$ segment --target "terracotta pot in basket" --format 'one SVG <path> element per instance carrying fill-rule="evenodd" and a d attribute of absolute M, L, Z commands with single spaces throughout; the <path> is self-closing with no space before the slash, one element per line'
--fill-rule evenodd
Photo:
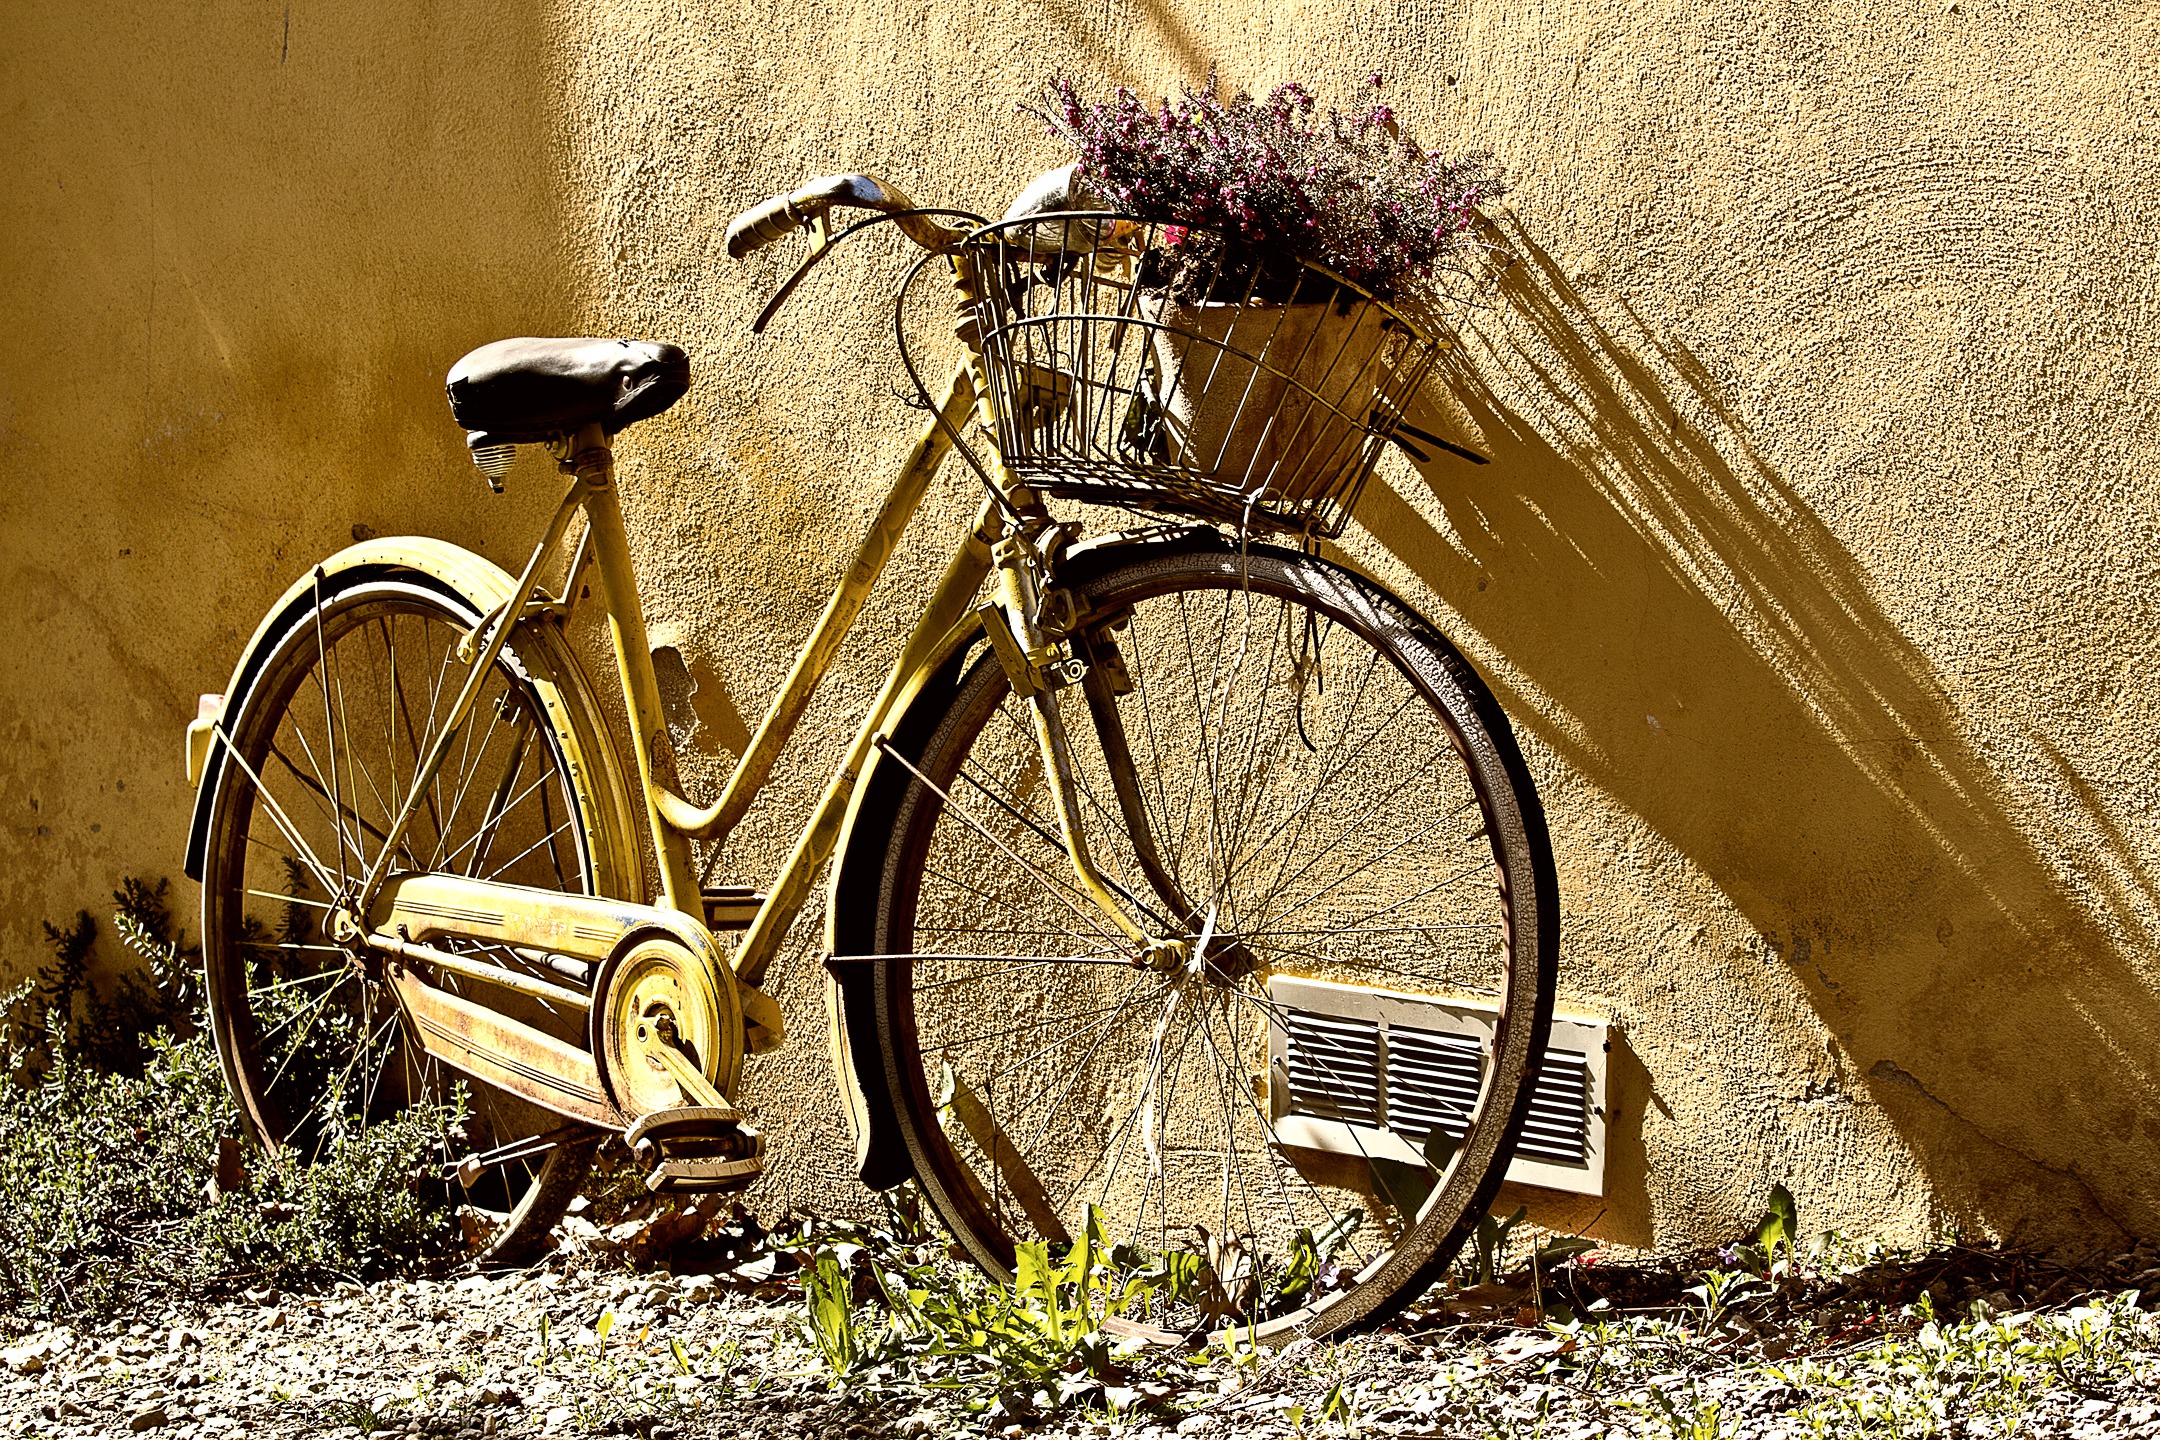
<path fill-rule="evenodd" d="M 1270 508 L 1296 507 L 1354 482 L 1364 469 L 1369 445 L 1367 423 L 1392 371 L 1387 312 L 1346 291 L 1339 298 L 1310 303 L 1183 301 L 1159 295 L 1139 297 L 1140 316 L 1158 327 L 1151 335 L 1154 399 L 1161 418 L 1163 458 L 1183 469 L 1211 475 L 1216 483 Z"/>

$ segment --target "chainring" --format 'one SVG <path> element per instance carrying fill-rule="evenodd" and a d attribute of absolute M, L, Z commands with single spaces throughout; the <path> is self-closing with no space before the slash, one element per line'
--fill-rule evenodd
<path fill-rule="evenodd" d="M 707 1103 L 707 1097 L 691 1093 L 659 1051 L 672 1046 L 719 1094 L 727 1046 L 722 1001 L 707 967 L 693 950 L 671 936 L 649 932 L 629 938 L 603 966 L 596 985 L 592 1016 L 593 1050 L 604 1088 L 621 1113 L 634 1120 L 660 1109 Z"/>

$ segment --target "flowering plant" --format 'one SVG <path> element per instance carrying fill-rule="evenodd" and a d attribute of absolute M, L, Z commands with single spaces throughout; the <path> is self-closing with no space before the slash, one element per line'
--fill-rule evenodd
<path fill-rule="evenodd" d="M 1279 85 L 1261 102 L 1242 90 L 1225 99 L 1212 71 L 1203 89 L 1183 86 L 1175 106 L 1167 97 L 1153 110 L 1130 88 L 1120 87 L 1109 100 L 1087 101 L 1071 77 L 1055 76 L 1035 113 L 1079 152 L 1075 177 L 1113 208 L 1166 225 L 1165 238 L 1173 247 L 1193 242 L 1182 226 L 1220 232 L 1236 247 L 1317 262 L 1378 295 L 1398 294 L 1465 253 L 1480 205 L 1505 193 L 1501 172 L 1489 152 L 1450 157 L 1422 149 L 1380 99 L 1381 75 L 1369 75 L 1361 113 L 1321 110 L 1311 92 L 1296 82 Z"/>

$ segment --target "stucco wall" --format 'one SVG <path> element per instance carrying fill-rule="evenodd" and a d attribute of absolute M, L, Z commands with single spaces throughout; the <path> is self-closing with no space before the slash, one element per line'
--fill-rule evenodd
<path fill-rule="evenodd" d="M 14 215 L 0 231 L 0 420 L 14 476 L 0 497 L 0 601 L 15 663 L 0 698 L 0 945 L 11 972 L 38 960 L 37 922 L 91 903 L 124 874 L 176 874 L 187 805 L 177 735 L 272 596 L 355 527 L 434 532 L 511 562 L 547 503 L 537 464 L 489 498 L 440 405 L 441 373 L 466 347 L 504 333 L 636 332 L 688 345 L 697 388 L 622 451 L 635 545 L 653 618 L 689 661 L 697 743 L 739 746 L 912 429 L 885 334 L 895 253 L 869 246 L 830 262 L 763 341 L 746 328 L 783 261 L 727 262 L 719 233 L 733 210 L 815 172 L 865 167 L 919 194 L 989 209 L 1058 155 L 1012 108 L 1055 66 L 1156 91 L 1217 61 L 1236 84 L 1304 77 L 1337 89 L 1378 68 L 1431 142 L 1497 149 L 1515 177 L 1509 279 L 1466 323 L 1445 412 L 1496 462 L 1387 468 L 1349 542 L 1471 651 L 1514 713 L 1551 812 L 1565 898 L 1564 1000 L 1612 1014 L 1632 1053 L 1602 1231 L 1666 1245 L 1729 1234 L 1785 1179 L 1810 1225 L 1915 1240 L 1949 1226 L 2042 1239 L 2160 1230 L 2151 661 L 2155 645 L 2153 21 L 2114 5 L 1627 5 L 805 4 L 767 12 L 711 3 L 403 4 L 11 7 L 0 70 Z M 814 960 L 776 979 L 801 1041 L 752 1070 L 775 1142 L 774 1193 L 846 1197 L 847 1151 L 822 1050 Z M 949 476 L 868 621 L 857 654 L 893 636 L 967 490 Z M 747 825 L 724 869 L 756 879 L 822 780 L 807 763 Z M 873 678 L 858 664 L 821 701 L 806 758 L 826 759 Z M 719 763 L 684 768 L 710 794 Z"/>

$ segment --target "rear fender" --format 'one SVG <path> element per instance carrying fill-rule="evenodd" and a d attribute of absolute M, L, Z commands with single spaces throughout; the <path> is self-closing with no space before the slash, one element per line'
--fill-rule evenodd
<path fill-rule="evenodd" d="M 295 581 L 270 609 L 242 652 L 213 717 L 221 731 L 229 734 L 253 698 L 265 664 L 292 627 L 305 619 L 314 603 L 318 584 L 350 578 L 400 578 L 434 591 L 480 616 L 506 601 L 515 588 L 515 579 L 483 556 L 432 537 L 386 537 L 347 547 Z M 538 687 L 558 732 L 576 736 L 579 752 L 569 758 L 592 812 L 587 815 L 598 889 L 604 895 L 628 896 L 640 875 L 641 863 L 625 798 L 624 772 L 586 676 L 553 620 L 526 621 L 519 648 L 544 662 L 547 681 Z M 223 741 L 213 734 L 202 763 L 183 867 L 189 878 L 201 881 L 214 804 L 228 757 Z"/>

